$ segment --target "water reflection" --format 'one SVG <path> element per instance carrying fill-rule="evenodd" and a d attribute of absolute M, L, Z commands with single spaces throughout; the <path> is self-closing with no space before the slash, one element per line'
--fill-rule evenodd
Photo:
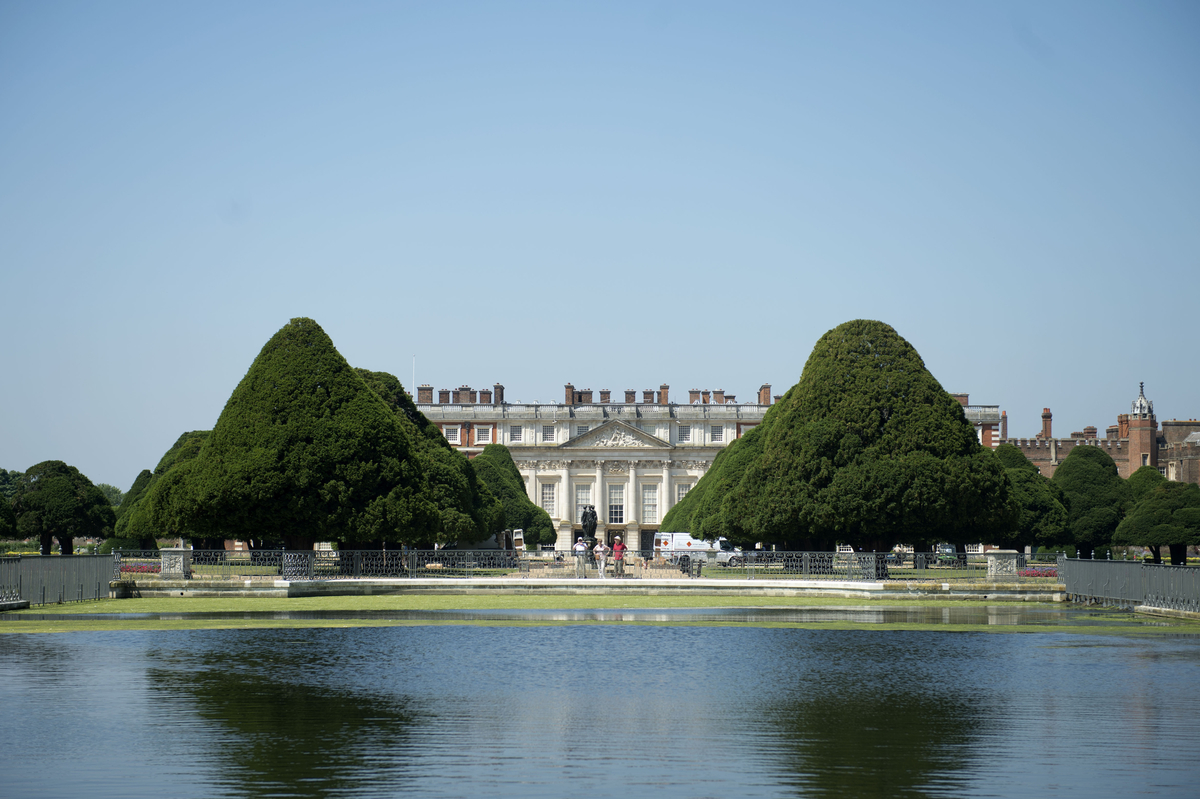
<path fill-rule="evenodd" d="M 36 613 L 0 614 L 0 624 L 18 625 L 24 621 L 116 620 L 229 621 L 362 621 L 436 623 L 459 622 L 564 623 L 703 624 L 794 625 L 807 624 L 899 624 L 985 626 L 1003 625 L 1140 626 L 1165 623 L 1121 610 L 1038 605 L 964 605 L 957 607 L 879 607 L 725 608 L 516 610 L 354 610 L 231 612 L 42 614 Z"/>
<path fill-rule="evenodd" d="M 176 650 L 156 650 L 149 653 L 153 666 L 146 671 L 150 685 L 160 692 L 157 711 L 176 716 L 192 744 L 181 754 L 185 759 L 199 757 L 209 761 L 205 769 L 216 788 L 243 797 L 316 797 L 353 794 L 381 780 L 401 790 L 408 773 L 406 753 L 410 748 L 412 727 L 418 723 L 406 697 L 349 686 L 339 688 L 313 683 L 309 678 L 315 668 L 335 667 L 340 656 L 319 640 L 307 639 L 289 647 L 286 638 L 267 643 L 223 635 L 213 648 L 187 653 Z"/>

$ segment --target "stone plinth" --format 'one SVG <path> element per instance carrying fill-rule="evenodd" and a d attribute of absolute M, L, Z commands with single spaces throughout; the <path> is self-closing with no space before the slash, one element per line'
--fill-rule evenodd
<path fill-rule="evenodd" d="M 991 550 L 986 553 L 988 568 L 988 579 L 1004 579 L 1015 578 L 1017 574 L 1018 551 L 1013 550 Z"/>
<path fill-rule="evenodd" d="M 171 580 L 190 579 L 192 575 L 191 570 L 191 558 L 192 550 L 188 548 L 165 548 L 160 550 L 161 566 L 160 579 Z"/>

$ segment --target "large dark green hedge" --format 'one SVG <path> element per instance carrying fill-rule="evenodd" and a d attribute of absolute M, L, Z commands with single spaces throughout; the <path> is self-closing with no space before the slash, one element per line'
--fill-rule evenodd
<path fill-rule="evenodd" d="M 760 428 L 737 451 L 730 447 L 693 490 L 702 492 L 682 508 L 691 513 L 686 522 L 671 514 L 663 522 L 711 537 L 716 532 L 744 546 L 760 542 L 798 549 L 829 550 L 840 540 L 864 549 L 887 550 L 900 541 L 920 546 L 939 541 L 959 542 L 989 540 L 1013 528 L 1019 511 L 999 462 L 982 448 L 960 405 L 934 379 L 913 347 L 885 323 L 856 319 L 827 332 L 813 348 L 800 379 L 765 416 Z"/>
<path fill-rule="evenodd" d="M 481 480 L 502 503 L 508 528 L 524 530 L 524 539 L 527 545 L 554 544 L 556 534 L 549 514 L 530 500 L 525 490 L 524 481 L 507 448 L 498 444 L 490 444 L 470 462 Z"/>
<path fill-rule="evenodd" d="M 210 435 L 211 431 L 202 430 L 183 433 L 161 458 L 153 473 L 145 469 L 138 475 L 117 512 L 116 536 L 122 539 L 117 546 L 124 549 L 131 539 L 137 542 L 136 549 L 157 549 L 156 536 L 169 533 L 161 529 L 149 512 L 149 506 L 140 504 L 153 485 L 172 469 L 197 457 L 204 443 Z M 205 548 L 219 548 L 222 540 L 218 537 L 193 541 L 193 544 Z"/>
<path fill-rule="evenodd" d="M 302 548 L 326 539 L 347 546 L 371 546 L 383 541 L 427 546 L 436 541 L 471 542 L 496 531 L 495 501 L 483 496 L 472 469 L 461 454 L 436 443 L 403 413 L 398 413 L 347 364 L 323 330 L 311 319 L 298 318 L 286 325 L 266 344 L 229 399 L 216 425 L 194 459 L 173 466 L 152 485 L 145 498 L 149 520 L 161 533 L 281 543 L 289 548 Z"/>
<path fill-rule="evenodd" d="M 17 535 L 38 538 L 42 555 L 51 554 L 52 539 L 57 539 L 64 555 L 73 553 L 73 539 L 80 537 L 106 537 L 111 535 L 115 518 L 113 510 L 104 494 L 84 475 L 75 468 L 61 461 L 46 461 L 31 467 L 19 478 L 12 500 L 12 509 L 16 518 Z"/>
<path fill-rule="evenodd" d="M 1114 533 L 1124 514 L 1129 498 L 1129 489 L 1125 481 L 1120 478 L 1116 464 L 1100 446 L 1082 445 L 1074 448 L 1056 469 L 1052 481 L 1062 490 L 1068 515 L 1068 533 L 1081 558 L 1090 558 L 1095 550 L 1111 545 Z"/>
<path fill-rule="evenodd" d="M 1015 526 L 1008 532 L 995 537 L 991 542 L 1004 547 L 1022 550 L 1027 546 L 1042 546 L 1047 547 L 1071 542 L 1067 532 L 1067 513 L 1062 501 L 1061 491 L 1054 483 L 1040 473 L 1037 467 L 1015 446 L 1005 443 L 994 450 L 1012 487 L 1012 496 L 1020 511 Z"/>

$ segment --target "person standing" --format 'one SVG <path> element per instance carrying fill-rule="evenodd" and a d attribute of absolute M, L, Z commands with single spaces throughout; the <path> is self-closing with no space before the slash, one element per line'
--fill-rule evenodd
<path fill-rule="evenodd" d="M 576 543 L 573 548 L 575 554 L 576 566 L 576 577 L 580 579 L 585 578 L 587 547 L 582 537 L 578 537 Z"/>
<path fill-rule="evenodd" d="M 614 544 L 612 548 L 614 564 L 614 577 L 623 577 L 625 573 L 624 568 L 625 563 L 624 558 L 627 547 L 622 541 L 621 536 L 616 536 Z"/>
<path fill-rule="evenodd" d="M 600 579 L 605 579 L 606 560 L 608 549 L 601 538 L 597 542 L 593 550 L 596 561 Z"/>

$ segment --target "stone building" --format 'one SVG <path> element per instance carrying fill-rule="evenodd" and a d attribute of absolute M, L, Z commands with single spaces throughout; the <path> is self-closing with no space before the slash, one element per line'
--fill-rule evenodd
<path fill-rule="evenodd" d="M 993 405 L 969 405 L 969 394 L 952 393 L 951 395 L 963 406 L 966 417 L 974 427 L 979 441 L 984 447 L 993 448 L 997 447 L 1002 440 L 1007 438 L 1007 419 L 1006 412 L 1000 410 L 999 406 Z"/>
<path fill-rule="evenodd" d="M 477 390 L 467 386 L 436 391 L 428 384 L 417 388 L 417 408 L 441 429 L 448 442 L 473 457 L 491 442 L 507 446 L 525 481 L 528 497 L 548 512 L 557 530 L 556 549 L 569 549 L 579 531 L 583 506 L 594 505 L 598 516 L 597 535 L 610 545 L 618 534 L 632 548 L 648 549 L 664 515 L 706 472 L 719 451 L 760 422 L 773 401 L 770 384 L 761 385 L 754 402 L 740 403 L 722 390 L 692 389 L 686 403 L 671 402 L 668 385 L 639 392 L 626 390 L 622 402 L 613 402 L 611 390 L 578 389 L 566 383 L 562 403 L 507 403 L 504 398 L 504 385 L 496 384 L 490 389 Z"/>
<path fill-rule="evenodd" d="M 1131 413 L 1118 415 L 1116 424 L 1107 427 L 1105 437 L 1101 439 L 1095 426 L 1087 426 L 1065 438 L 1054 438 L 1052 431 L 1052 414 L 1049 408 L 1042 409 L 1042 430 L 1033 439 L 1013 439 L 1006 442 L 1017 446 L 1048 477 L 1052 476 L 1057 467 L 1074 448 L 1080 446 L 1100 446 L 1113 458 L 1122 477 L 1127 478 L 1141 466 L 1155 466 L 1167 479 L 1200 484 L 1200 420 L 1164 420 L 1160 429 L 1155 415 L 1153 402 L 1144 397 L 1144 383 L 1139 385 L 1139 395 L 1131 404 Z"/>

